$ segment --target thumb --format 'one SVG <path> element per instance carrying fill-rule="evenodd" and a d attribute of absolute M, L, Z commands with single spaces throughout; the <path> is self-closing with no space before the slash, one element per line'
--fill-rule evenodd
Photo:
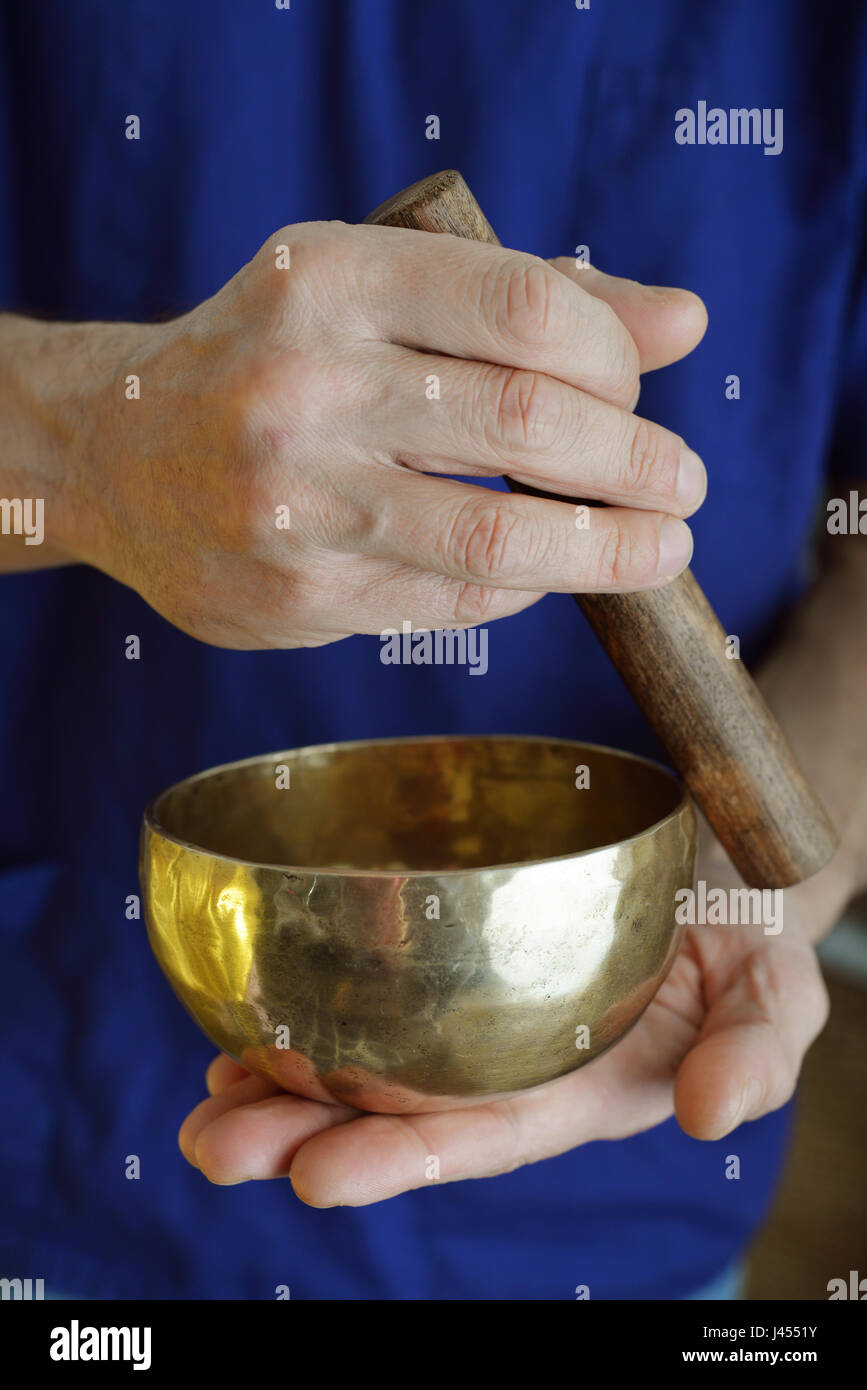
<path fill-rule="evenodd" d="M 702 300 L 689 290 L 643 285 L 636 281 L 610 276 L 589 265 L 583 265 L 579 270 L 571 257 L 557 257 L 550 263 L 587 293 L 608 303 L 634 339 L 640 355 L 642 373 L 660 368 L 681 359 L 694 349 L 703 337 L 707 326 L 707 312 Z"/>
<path fill-rule="evenodd" d="M 744 1121 L 756 1119 L 783 1105 L 793 1095 L 804 1054 L 823 1026 L 827 1015 L 827 996 L 813 949 L 763 943 L 745 954 L 717 998 L 712 1001 L 697 1043 L 684 1059 L 675 1078 L 675 1112 L 682 1129 L 696 1139 L 721 1139 Z"/>

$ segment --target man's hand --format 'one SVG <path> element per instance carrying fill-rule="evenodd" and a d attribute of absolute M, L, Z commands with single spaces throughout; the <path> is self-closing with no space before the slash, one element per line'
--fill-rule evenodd
<path fill-rule="evenodd" d="M 798 608 L 758 680 L 841 831 L 841 848 L 821 873 L 783 894 L 782 932 L 766 935 L 762 927 L 700 926 L 690 929 L 663 988 L 627 1037 L 588 1067 L 515 1099 L 458 1111 L 407 1117 L 366 1115 L 289 1095 L 220 1056 L 207 1073 L 211 1097 L 193 1110 L 180 1131 L 184 1155 L 215 1183 L 289 1175 L 297 1194 L 312 1205 L 366 1204 L 426 1183 L 425 1157 L 438 1155 L 442 1181 L 496 1174 L 596 1139 L 626 1137 L 675 1115 L 685 1132 L 699 1139 L 716 1139 L 783 1104 L 793 1091 L 804 1054 L 824 1022 L 828 1002 L 812 945 L 829 932 L 851 899 L 867 890 L 867 729 L 863 709 L 867 656 L 867 539 L 859 535 L 829 542 L 824 571 L 809 597 Z M 722 848 L 702 821 L 697 877 L 710 889 L 743 887 Z"/>
<path fill-rule="evenodd" d="M 560 1153 L 591 1140 L 622 1138 L 654 1126 L 675 1113 L 682 1128 L 696 1139 L 714 1140 L 780 1106 L 793 1094 L 804 1053 L 825 1022 L 827 1001 L 813 946 L 800 912 L 800 888 L 785 894 L 782 933 L 765 936 L 762 927 L 700 926 L 689 928 L 681 950 L 661 990 L 631 1032 L 608 1053 L 570 1075 L 518 1097 L 462 1110 L 407 1116 L 371 1115 L 290 1095 L 220 1055 L 206 1075 L 210 1094 L 185 1121 L 178 1137 L 183 1154 L 213 1182 L 221 1184 L 288 1176 L 299 1198 L 316 1207 L 369 1204 L 427 1184 L 427 1156 L 438 1156 L 441 1182 L 495 1175 Z M 715 844 L 698 869 L 710 887 L 738 887 L 741 882 Z"/>
<path fill-rule="evenodd" d="M 707 318 L 700 300 L 685 291 L 651 289 L 598 272 L 443 235 L 333 222 L 283 227 L 217 295 L 171 323 L 55 325 L 0 318 L 0 489 L 10 496 L 45 498 L 46 547 L 25 547 L 21 536 L 3 536 L 0 568 L 84 560 L 135 589 L 172 623 L 204 641 L 236 648 L 315 646 L 355 632 L 376 633 L 409 617 L 415 627 L 462 627 L 516 613 L 548 592 L 626 590 L 661 585 L 686 566 L 692 538 L 683 520 L 702 503 L 706 482 L 703 465 L 674 433 L 634 416 L 640 373 L 683 357 L 701 339 Z M 505 473 L 549 492 L 609 502 L 578 530 L 574 507 L 554 501 L 496 492 L 433 475 L 497 476 Z"/>

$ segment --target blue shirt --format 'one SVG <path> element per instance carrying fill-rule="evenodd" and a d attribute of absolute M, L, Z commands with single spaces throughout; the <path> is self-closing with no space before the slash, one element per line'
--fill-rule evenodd
<path fill-rule="evenodd" d="M 0 306 L 65 319 L 145 319 L 186 310 L 218 289 L 279 225 L 323 217 L 357 221 L 390 193 L 443 166 L 460 168 L 504 243 L 549 257 L 588 244 L 592 261 L 617 274 L 695 289 L 709 306 L 710 332 L 691 358 L 645 381 L 640 411 L 680 432 L 706 459 L 710 497 L 694 521 L 696 574 L 748 661 L 757 659 L 804 580 L 802 558 L 829 462 L 863 472 L 867 343 L 862 263 L 865 174 L 865 21 L 860 7 L 746 3 L 697 7 L 692 0 L 610 0 L 580 12 L 565 0 L 439 0 L 435 6 L 388 0 L 292 0 L 291 10 L 222 0 L 80 0 L 8 5 L 0 19 Z M 204 767 L 260 752 L 325 740 L 432 732 L 537 732 L 659 752 L 645 724 L 569 597 L 558 596 L 489 629 L 489 676 L 476 680 L 463 667 L 384 667 L 375 636 L 309 651 L 241 653 L 208 648 L 171 627 L 130 590 L 85 566 L 0 579 L 0 931 L 3 935 L 0 1178 L 0 1274 L 40 1277 L 67 1292 L 94 1296 L 271 1298 L 282 1283 L 298 1298 L 569 1299 L 585 1283 L 594 1298 L 682 1297 L 710 1278 L 744 1246 L 768 1207 L 788 1124 L 782 1111 L 711 1145 L 686 1139 L 673 1121 L 621 1143 L 597 1143 L 494 1179 L 427 1188 L 366 1209 L 306 1209 L 283 1181 L 214 1188 L 183 1161 L 174 1141 L 180 1120 L 200 1098 L 212 1049 L 178 1005 L 150 955 L 142 923 L 125 918 L 126 896 L 137 892 L 137 839 L 142 808 L 159 789 Z M 677 111 L 707 107 L 783 110 L 784 146 L 677 143 Z M 141 660 L 124 659 L 128 633 L 141 636 Z M 740 1155 L 741 1180 L 725 1180 L 727 1154 Z M 124 138 L 129 113 L 140 117 L 141 140 Z M 141 1158 L 140 1180 L 124 1176 L 129 1154 Z M 440 140 L 425 138 L 430 113 L 440 116 Z"/>

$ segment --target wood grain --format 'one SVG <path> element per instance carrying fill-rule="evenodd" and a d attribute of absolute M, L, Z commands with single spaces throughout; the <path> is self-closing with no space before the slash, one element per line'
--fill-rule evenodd
<path fill-rule="evenodd" d="M 576 600 L 742 876 L 751 887 L 782 888 L 807 878 L 825 865 L 837 848 L 837 838 L 823 807 L 803 775 L 780 728 L 742 662 L 726 656 L 726 634 L 690 569 L 664 588 L 635 594 L 575 594 Z M 499 245 L 499 240 L 459 172 L 448 169 L 416 183 L 381 204 L 364 221 L 460 236 Z M 536 490 L 507 480 L 514 491 L 533 494 Z"/>

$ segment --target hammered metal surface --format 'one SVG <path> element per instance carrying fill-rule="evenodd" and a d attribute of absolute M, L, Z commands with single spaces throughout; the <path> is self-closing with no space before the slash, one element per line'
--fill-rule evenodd
<path fill-rule="evenodd" d="M 218 1047 L 294 1092 L 390 1113 L 440 1109 L 523 1090 L 567 1073 L 598 1055 L 632 1026 L 662 982 L 681 939 L 674 917 L 675 892 L 692 884 L 696 818 L 680 784 L 662 768 L 629 755 L 588 745 L 542 738 L 494 736 L 333 744 L 278 753 L 203 773 L 162 794 L 146 811 L 141 844 L 141 875 L 148 934 L 157 959 L 181 1001 Z M 576 768 L 589 769 L 589 787 L 576 788 Z M 589 1029 L 589 1048 L 575 1047 L 580 1027 Z"/>

